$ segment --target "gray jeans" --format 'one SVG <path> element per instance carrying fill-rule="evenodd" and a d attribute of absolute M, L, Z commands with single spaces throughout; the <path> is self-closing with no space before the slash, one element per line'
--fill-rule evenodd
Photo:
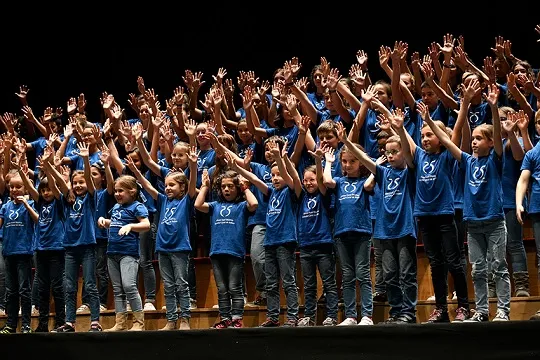
<path fill-rule="evenodd" d="M 506 258 L 506 226 L 504 218 L 495 220 L 479 221 L 468 221 L 468 239 L 469 261 L 472 266 L 472 277 L 474 286 L 476 307 L 476 311 L 485 314 L 489 314 L 488 293 L 488 259 L 488 251 L 492 258 L 491 264 L 491 268 L 496 284 L 496 289 L 498 301 L 497 305 L 498 309 L 502 310 L 509 314 L 510 310 L 510 303 L 511 289 L 510 280 Z"/>
<path fill-rule="evenodd" d="M 267 298 L 267 317 L 275 321 L 279 321 L 280 307 L 280 294 L 279 287 L 281 278 L 286 298 L 287 306 L 287 320 L 297 320 L 298 316 L 298 293 L 296 283 L 296 257 L 295 255 L 296 243 L 291 242 L 285 244 L 270 246 L 265 246 L 265 266 Z"/>
<path fill-rule="evenodd" d="M 108 255 L 108 268 L 114 295 L 115 309 L 115 313 L 125 313 L 127 310 L 127 305 L 126 298 L 130 304 L 133 312 L 139 312 L 143 310 L 141 297 L 138 291 L 137 284 L 137 277 L 139 265 L 139 259 L 126 255 Z"/>
<path fill-rule="evenodd" d="M 250 256 L 255 279 L 255 283 L 256 289 L 259 293 L 262 298 L 266 297 L 266 287 L 265 264 L 265 249 L 263 245 L 264 240 L 266 232 L 266 225 L 257 224 L 253 226 L 251 242 Z"/>
<path fill-rule="evenodd" d="M 145 301 L 154 303 L 156 295 L 156 277 L 153 262 L 155 239 L 156 229 L 156 225 L 152 218 L 151 223 L 151 230 L 139 233 L 140 241 L 140 267 L 143 273 L 144 286 L 145 292 Z"/>
<path fill-rule="evenodd" d="M 180 318 L 190 318 L 190 295 L 188 281 L 188 265 L 190 256 L 190 252 L 173 252 L 169 253 L 159 252 L 158 256 L 161 275 L 164 285 L 164 292 L 166 307 L 166 317 L 168 321 L 175 321 L 178 319 L 177 304 L 180 304 Z"/>
<path fill-rule="evenodd" d="M 5 283 L 6 279 L 6 271 L 4 258 L 2 254 L 3 242 L 4 241 L 0 240 L 0 309 L 6 310 L 5 309 L 6 291 L 6 287 Z"/>

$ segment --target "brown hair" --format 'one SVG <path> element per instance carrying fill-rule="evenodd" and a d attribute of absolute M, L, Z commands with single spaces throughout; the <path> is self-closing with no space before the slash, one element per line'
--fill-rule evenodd
<path fill-rule="evenodd" d="M 181 194 L 180 198 L 184 197 L 189 186 L 189 181 L 186 175 L 182 172 L 170 172 L 165 178 L 165 182 L 167 178 L 171 178 L 174 181 L 180 185 L 184 185 L 184 189 L 182 193 Z"/>
<path fill-rule="evenodd" d="M 226 201 L 222 193 L 221 187 L 223 179 L 232 179 L 233 183 L 235 186 L 237 191 L 237 195 L 233 202 L 236 203 L 243 201 L 244 197 L 243 198 L 243 193 L 241 189 L 239 177 L 237 172 L 231 170 L 227 170 L 221 174 L 213 181 L 212 188 L 218 195 L 220 201 L 224 202 Z"/>
<path fill-rule="evenodd" d="M 369 176 L 370 172 L 361 162 L 360 164 L 359 175 L 358 177 L 360 178 Z M 346 145 L 343 145 L 340 151 L 340 156 L 339 154 L 340 161 L 341 161 L 343 154 L 348 153 L 355 157 L 356 159 L 356 157 Z M 359 149 L 363 152 L 365 152 L 365 150 L 360 144 L 354 143 L 353 144 L 354 146 Z"/>

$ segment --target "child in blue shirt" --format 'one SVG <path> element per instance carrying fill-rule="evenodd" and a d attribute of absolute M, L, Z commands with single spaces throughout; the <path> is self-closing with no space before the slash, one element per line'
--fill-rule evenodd
<path fill-rule="evenodd" d="M 218 176 L 213 182 L 213 186 L 218 195 L 218 201 L 206 202 L 205 199 L 208 194 L 210 185 L 210 178 L 206 170 L 203 174 L 202 186 L 195 202 L 195 208 L 201 212 L 211 214 L 211 238 L 210 257 L 212 264 L 215 281 L 218 288 L 218 301 L 220 317 L 220 321 L 213 325 L 214 329 L 235 328 L 243 327 L 244 300 L 243 292 L 244 259 L 246 252 L 245 241 L 244 237 L 247 224 L 248 215 L 256 210 L 258 204 L 257 200 L 249 188 L 249 184 L 243 184 L 237 173 L 229 170 Z M 225 154 L 229 164 L 233 161 L 229 154 Z"/>
<path fill-rule="evenodd" d="M 138 186 L 135 178 L 128 175 L 121 175 L 114 183 L 115 196 L 117 203 L 112 209 L 110 220 L 103 217 L 98 218 L 98 225 L 102 228 L 109 228 L 109 233 L 107 253 L 108 257 L 108 268 L 113 289 L 115 302 L 116 322 L 114 326 L 106 331 L 119 331 L 126 330 L 127 306 L 126 297 L 130 304 L 133 314 L 133 327 L 129 330 L 136 331 L 144 331 L 144 315 L 142 301 L 137 286 L 137 280 L 139 265 L 139 233 L 150 229 L 150 223 L 148 219 L 148 211 L 144 205 L 137 200 L 139 193 Z"/>
<path fill-rule="evenodd" d="M 280 281 L 279 276 L 280 274 L 287 301 L 287 322 L 282 326 L 293 327 L 297 326 L 298 308 L 298 295 L 295 274 L 297 235 L 295 211 L 301 190 L 300 178 L 292 165 L 286 167 L 285 162 L 290 162 L 286 147 L 280 148 L 277 143 L 269 142 L 268 145 L 275 163 L 271 167 L 273 187 L 269 187 L 252 173 L 234 164 L 234 170 L 254 184 L 268 200 L 268 208 L 266 216 L 266 233 L 264 241 L 265 251 L 265 267 L 267 298 L 267 319 L 259 326 L 264 327 L 279 327 L 280 299 L 279 285 Z"/>

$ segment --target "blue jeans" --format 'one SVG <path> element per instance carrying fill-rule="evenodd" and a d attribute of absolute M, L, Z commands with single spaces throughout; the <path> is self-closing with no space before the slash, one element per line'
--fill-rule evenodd
<path fill-rule="evenodd" d="M 109 275 L 107 263 L 107 253 L 108 239 L 101 239 L 97 238 L 96 241 L 96 265 L 97 285 L 99 297 L 100 304 L 107 306 L 108 299 L 109 279 Z M 82 293 L 82 303 L 88 305 L 89 301 L 88 296 L 84 287 L 83 286 Z"/>
<path fill-rule="evenodd" d="M 538 267 L 538 274 L 540 279 L 540 214 L 529 214 L 530 217 L 532 222 L 533 231 L 535 239 L 537 260 L 536 263 Z"/>
<path fill-rule="evenodd" d="M 211 261 L 213 269 L 215 281 L 218 289 L 218 303 L 220 316 L 221 320 L 228 319 L 234 320 L 243 318 L 244 308 L 243 286 L 244 260 L 245 259 L 225 254 L 219 254 L 211 256 Z"/>
<path fill-rule="evenodd" d="M 347 232 L 336 237 L 336 245 L 340 260 L 342 272 L 343 295 L 346 318 L 357 318 L 356 301 L 356 282 L 358 281 L 360 289 L 361 301 L 361 317 L 372 317 L 373 311 L 372 285 L 370 273 L 371 236 L 365 234 L 356 232 Z"/>
<path fill-rule="evenodd" d="M 509 209 L 505 211 L 505 220 L 507 231 L 507 245 L 506 249 L 510 258 L 512 269 L 514 273 L 521 272 L 528 272 L 527 265 L 527 260 L 526 253 L 523 241 L 523 229 L 517 220 L 515 209 Z"/>
<path fill-rule="evenodd" d="M 139 259 L 129 255 L 109 254 L 108 257 L 108 266 L 111 283 L 113 288 L 115 307 L 115 313 L 127 313 L 127 302 L 128 300 L 133 312 L 139 312 L 143 310 L 141 297 L 137 287 L 137 278 L 139 266 Z"/>
<path fill-rule="evenodd" d="M 196 276 L 195 261 L 193 259 L 197 257 L 198 236 L 197 229 L 197 224 L 194 216 L 192 216 L 190 220 L 190 243 L 192 250 L 189 257 L 188 272 L 187 280 L 189 287 L 189 293 L 190 299 L 196 300 L 197 296 L 196 281 Z M 182 296 L 181 294 L 177 294 L 177 302 Z"/>
<path fill-rule="evenodd" d="M 498 302 L 497 307 L 508 314 L 510 310 L 510 298 L 511 294 L 510 285 L 510 279 L 506 259 L 506 229 L 505 220 L 501 219 L 496 220 L 478 221 L 468 221 L 468 238 L 469 260 L 472 265 L 472 276 L 475 293 L 476 311 L 485 314 L 489 314 L 488 293 L 488 252 L 492 257 L 492 272 L 495 279 Z"/>
<path fill-rule="evenodd" d="M 335 272 L 336 268 L 335 259 L 333 248 L 334 243 L 328 244 L 321 244 L 300 248 L 300 259 L 304 283 L 304 297 L 305 307 L 304 316 L 315 319 L 316 315 L 317 301 L 317 279 L 316 272 L 318 267 L 323 285 L 323 289 L 326 299 L 327 317 L 337 320 L 338 302 L 337 286 Z"/>
<path fill-rule="evenodd" d="M 416 239 L 410 236 L 397 239 L 381 240 L 383 251 L 383 271 L 387 290 L 388 300 L 390 307 L 389 315 L 394 317 L 405 315 L 415 317 L 418 294 L 417 272 Z"/>
<path fill-rule="evenodd" d="M 251 239 L 250 254 L 251 261 L 255 279 L 255 283 L 256 289 L 259 293 L 262 298 L 266 297 L 266 288 L 265 265 L 265 249 L 263 245 L 264 240 L 266 232 L 266 225 L 262 224 L 258 224 L 253 227 Z"/>
<path fill-rule="evenodd" d="M 63 250 L 59 251 L 44 251 L 36 250 L 37 282 L 39 297 L 39 325 L 43 327 L 48 328 L 51 288 L 54 301 L 55 309 L 55 329 L 65 323 L 65 305 L 64 282 L 65 273 L 64 269 L 65 265 L 65 253 Z"/>
<path fill-rule="evenodd" d="M 190 318 L 190 294 L 188 282 L 188 265 L 190 257 L 189 252 L 176 252 L 170 253 L 158 252 L 160 270 L 164 285 L 164 292 L 166 307 L 166 317 L 168 321 L 175 321 L 178 319 L 177 304 L 180 304 L 180 318 Z"/>
<path fill-rule="evenodd" d="M 155 270 L 153 264 L 153 258 L 155 242 L 155 233 L 156 225 L 153 220 L 154 216 L 152 216 L 151 223 L 151 228 L 150 230 L 139 233 L 140 243 L 139 241 L 140 249 L 140 259 L 139 264 L 143 274 L 145 294 L 145 302 L 155 303 L 156 291 L 156 279 Z"/>
<path fill-rule="evenodd" d="M 29 326 L 31 318 L 31 281 L 32 259 L 32 255 L 11 255 L 5 257 L 6 275 L 6 300 L 7 320 L 6 325 L 16 329 L 18 323 L 19 301 L 21 306 L 22 326 Z"/>
<path fill-rule="evenodd" d="M 2 256 L 3 241 L 4 240 L 0 239 L 0 309 L 4 309 L 5 311 L 6 291 L 6 274 L 5 261 L 3 255 Z"/>
<path fill-rule="evenodd" d="M 79 269 L 82 264 L 83 280 L 83 285 L 86 289 L 88 295 L 91 317 L 91 321 L 99 321 L 100 311 L 99 298 L 96 285 L 96 268 L 95 245 L 81 245 L 83 246 L 67 247 L 65 253 L 65 283 L 64 287 L 66 307 L 66 322 L 75 323 L 76 319 L 76 308 L 78 285 Z"/>
<path fill-rule="evenodd" d="M 298 318 L 298 295 L 295 272 L 296 270 L 296 259 L 295 255 L 296 243 L 292 242 L 273 246 L 265 246 L 265 268 L 267 301 L 267 317 L 275 321 L 279 321 L 280 307 L 280 297 L 279 284 L 281 279 L 286 297 L 287 307 L 287 319 L 296 321 Z"/>

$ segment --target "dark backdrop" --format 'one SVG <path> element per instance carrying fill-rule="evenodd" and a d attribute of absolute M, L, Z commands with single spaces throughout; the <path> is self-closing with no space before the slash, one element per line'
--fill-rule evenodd
<path fill-rule="evenodd" d="M 273 70 L 282 65 L 285 60 L 297 55 L 303 65 L 301 76 L 307 76 L 312 66 L 318 63 L 320 56 L 324 56 L 345 75 L 354 61 L 356 50 L 362 49 L 368 52 L 370 74 L 374 80 L 384 77 L 378 64 L 377 49 L 382 44 L 391 46 L 396 39 L 409 43 L 409 56 L 414 50 L 426 55 L 430 41 L 442 42 L 443 34 L 465 35 L 465 49 L 476 64 L 481 66 L 483 57 L 493 54 L 490 49 L 494 44 L 494 37 L 499 34 L 512 41 L 515 55 L 530 61 L 534 67 L 540 67 L 538 35 L 533 29 L 540 19 L 535 17 L 537 5 L 525 1 L 492 10 L 485 1 L 481 5 L 431 2 L 429 10 L 416 3 L 413 8 L 400 7 L 394 11 L 389 3 L 373 2 L 351 5 L 346 2 L 277 2 L 233 2 L 216 5 L 194 1 L 188 5 L 162 5 L 151 2 L 122 6 L 105 4 L 100 8 L 85 2 L 56 9 L 50 7 L 36 8 L 39 17 L 30 17 L 23 8 L 4 13 L 1 25 L 2 62 L 0 66 L 0 112 L 20 112 L 19 102 L 14 94 L 21 83 L 30 86 L 29 101 L 37 114 L 41 114 L 45 106 L 65 107 L 67 99 L 84 91 L 87 98 L 90 116 L 98 117 L 100 95 L 102 91 L 113 93 L 120 104 L 127 109 L 128 93 L 137 91 L 136 80 L 138 75 L 143 76 L 147 86 L 155 89 L 162 101 L 171 96 L 174 86 L 183 85 L 181 77 L 185 69 L 204 72 L 204 79 L 209 83 L 219 67 L 225 67 L 235 80 L 239 70 L 254 70 L 261 79 L 271 79 Z"/>

